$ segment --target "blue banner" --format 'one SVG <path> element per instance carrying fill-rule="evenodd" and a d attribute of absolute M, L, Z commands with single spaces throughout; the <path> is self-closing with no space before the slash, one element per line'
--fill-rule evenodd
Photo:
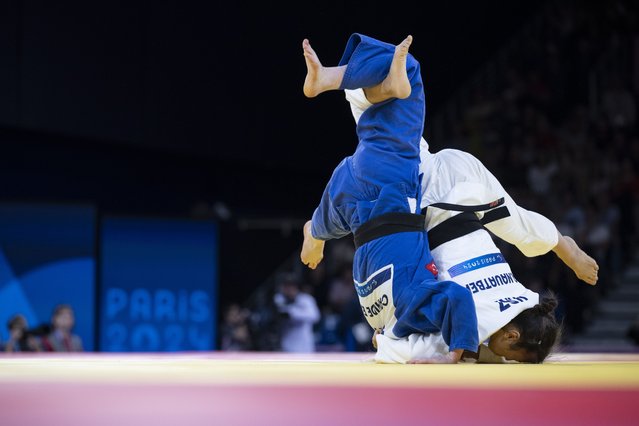
<path fill-rule="evenodd" d="M 100 350 L 112 352 L 150 352 L 208 350 L 215 349 L 217 308 L 217 279 L 218 275 L 217 254 L 218 237 L 216 224 L 209 222 L 170 219 L 120 218 L 110 217 L 102 221 L 100 254 L 101 258 Z"/>
<path fill-rule="evenodd" d="M 3 341 L 8 340 L 7 320 L 16 314 L 24 314 L 30 329 L 50 325 L 51 316 L 56 304 L 69 304 L 74 311 L 75 323 L 73 332 L 81 338 L 84 349 L 90 351 L 94 349 L 95 265 L 95 210 L 92 206 L 78 205 L 23 203 L 2 203 L 0 207 L 0 332 Z"/>

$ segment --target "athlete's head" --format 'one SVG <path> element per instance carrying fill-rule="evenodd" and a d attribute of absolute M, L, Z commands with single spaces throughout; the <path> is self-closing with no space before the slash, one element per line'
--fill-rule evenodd
<path fill-rule="evenodd" d="M 13 338 L 19 340 L 24 334 L 28 327 L 26 318 L 20 314 L 16 314 L 8 321 L 7 326 Z"/>
<path fill-rule="evenodd" d="M 60 304 L 55 307 L 53 312 L 51 321 L 53 328 L 62 331 L 69 332 L 74 326 L 75 321 L 74 314 L 73 310 L 71 306 L 66 304 Z"/>
<path fill-rule="evenodd" d="M 550 291 L 547 295 L 540 296 L 540 302 L 532 308 L 523 311 L 504 327 L 492 335 L 488 345 L 492 352 L 507 359 L 522 362 L 539 363 L 543 362 L 559 339 L 561 328 L 555 317 L 554 312 L 558 304 L 557 297 Z"/>

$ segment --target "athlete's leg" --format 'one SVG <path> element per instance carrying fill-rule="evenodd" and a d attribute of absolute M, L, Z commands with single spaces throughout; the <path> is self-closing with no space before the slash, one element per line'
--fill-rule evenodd
<path fill-rule="evenodd" d="M 405 99 L 411 94 L 411 85 L 406 72 L 406 58 L 413 37 L 409 35 L 406 39 L 396 46 L 395 51 L 389 72 L 385 79 L 380 83 L 372 87 L 363 89 L 370 103 L 378 103 L 393 98 Z M 317 54 L 311 46 L 308 39 L 304 39 L 302 45 L 307 69 L 307 73 L 303 88 L 305 96 L 312 98 L 326 91 L 339 89 L 346 69 L 347 65 L 328 67 L 322 65 Z"/>
<path fill-rule="evenodd" d="M 303 89 L 305 96 L 312 98 L 326 91 L 333 90 L 338 90 L 340 86 L 346 69 L 346 65 L 330 67 L 324 67 L 321 63 L 316 53 L 312 48 L 308 39 L 304 39 L 302 45 L 307 69 L 307 73 L 304 84 Z"/>
<path fill-rule="evenodd" d="M 562 235 L 558 232 L 559 236 L 558 243 L 552 250 L 566 265 L 572 269 L 578 278 L 591 285 L 595 285 L 598 280 L 598 273 L 599 267 L 596 261 L 582 250 L 578 245 L 571 237 Z"/>
<path fill-rule="evenodd" d="M 406 68 L 406 60 L 409 48 L 412 42 L 412 36 L 408 35 L 400 44 L 396 46 L 388 75 L 381 83 L 370 88 L 364 88 L 365 95 L 371 104 L 379 103 L 392 98 L 406 99 L 411 93 L 411 84 L 408 78 Z"/>

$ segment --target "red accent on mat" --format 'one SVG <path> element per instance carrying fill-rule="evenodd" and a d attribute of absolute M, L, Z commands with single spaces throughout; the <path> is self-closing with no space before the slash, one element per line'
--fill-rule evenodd
<path fill-rule="evenodd" d="M 639 399 L 639 390 L 546 390 L 394 388 L 365 387 L 243 386 L 178 385 L 109 385 L 1 383 L 0 388 L 0 417 L 2 426 L 64 425 L 69 426 L 111 426 L 146 425 L 155 426 L 176 425 L 180 426 L 217 425 L 396 425 L 455 425 L 463 422 L 474 426 L 507 424 L 528 425 L 624 425 L 637 424 L 636 404 Z"/>

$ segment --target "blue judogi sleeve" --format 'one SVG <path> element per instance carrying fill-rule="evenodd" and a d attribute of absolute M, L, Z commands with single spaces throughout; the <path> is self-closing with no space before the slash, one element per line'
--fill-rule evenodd
<path fill-rule="evenodd" d="M 346 236 L 351 232 L 348 225 L 334 204 L 331 194 L 331 186 L 329 182 L 326 188 L 321 199 L 320 203 L 313 213 L 311 225 L 311 233 L 314 238 L 320 240 L 327 240 L 340 238 Z"/>
<path fill-rule="evenodd" d="M 313 237 L 320 240 L 328 240 L 341 238 L 355 231 L 360 223 L 357 213 L 357 203 L 363 196 L 359 182 L 353 178 L 352 171 L 351 157 L 347 157 L 341 161 L 335 169 L 325 189 L 319 204 L 313 213 L 311 231 Z"/>
<path fill-rule="evenodd" d="M 394 333 L 399 336 L 407 336 L 414 333 L 441 333 L 444 340 L 451 350 L 462 349 L 476 352 L 479 344 L 477 319 L 472 295 L 467 289 L 452 281 L 423 281 L 408 290 L 406 303 L 398 304 L 396 315 L 399 321 L 394 329 Z"/>

